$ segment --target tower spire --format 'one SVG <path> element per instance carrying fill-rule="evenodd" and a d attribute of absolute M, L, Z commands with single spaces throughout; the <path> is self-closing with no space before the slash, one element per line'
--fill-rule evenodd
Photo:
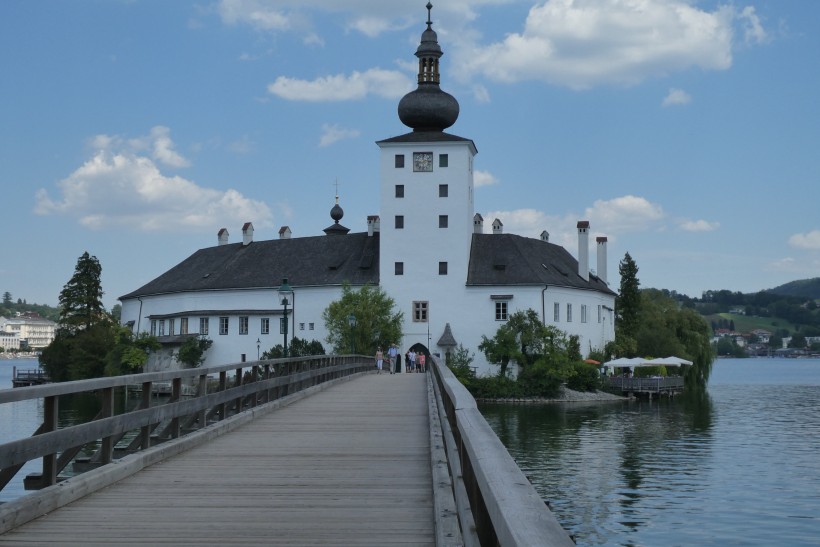
<path fill-rule="evenodd" d="M 428 11 L 427 28 L 422 34 L 420 43 L 415 53 L 419 63 L 418 76 L 418 88 L 404 96 L 398 105 L 398 112 L 401 122 L 416 131 L 442 131 L 455 123 L 459 113 L 459 105 L 455 98 L 440 89 L 440 65 L 439 61 L 443 54 L 442 50 L 438 43 L 436 32 L 432 28 L 431 10 L 433 6 L 429 1 L 426 6 Z"/>

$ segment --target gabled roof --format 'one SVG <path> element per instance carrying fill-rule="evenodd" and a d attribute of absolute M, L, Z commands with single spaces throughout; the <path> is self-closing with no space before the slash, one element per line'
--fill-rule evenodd
<path fill-rule="evenodd" d="M 473 234 L 467 280 L 467 286 L 502 285 L 537 285 L 569 287 L 588 290 L 594 290 L 614 295 L 615 293 L 601 280 L 593 274 L 589 274 L 589 282 L 578 276 L 578 261 L 561 246 L 537 239 L 529 238 L 513 234 Z"/>
<path fill-rule="evenodd" d="M 199 250 L 179 264 L 137 290 L 122 296 L 120 300 L 151 295 L 191 291 L 263 288 L 278 287 L 284 277 L 293 286 L 316 286 L 339 285 L 346 281 L 354 285 L 379 284 L 379 233 L 369 235 L 364 233 L 257 241 L 245 245 L 238 243 L 217 246 Z"/>

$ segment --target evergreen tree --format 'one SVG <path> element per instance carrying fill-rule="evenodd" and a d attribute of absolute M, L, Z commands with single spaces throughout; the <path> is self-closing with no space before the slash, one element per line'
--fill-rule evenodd
<path fill-rule="evenodd" d="M 74 274 L 69 281 L 60 292 L 59 299 L 61 309 L 59 323 L 61 328 L 74 332 L 81 330 L 88 329 L 97 323 L 108 319 L 104 311 L 102 300 L 103 293 L 101 283 L 101 266 L 96 257 L 91 255 L 87 251 L 78 259 Z"/>
<path fill-rule="evenodd" d="M 616 321 L 615 325 L 616 337 L 613 352 L 621 356 L 632 356 L 636 350 L 636 338 L 639 327 L 639 316 L 641 307 L 640 284 L 637 274 L 638 268 L 628 251 L 619 265 L 620 283 L 620 290 L 615 302 L 616 312 Z"/>
<path fill-rule="evenodd" d="M 12 296 L 10 292 L 7 291 L 3 293 L 3 304 L 6 308 L 12 304 Z"/>

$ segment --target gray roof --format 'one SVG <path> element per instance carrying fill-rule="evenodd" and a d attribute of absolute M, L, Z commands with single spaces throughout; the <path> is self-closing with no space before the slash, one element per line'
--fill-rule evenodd
<path fill-rule="evenodd" d="M 379 233 L 372 235 L 363 232 L 344 235 L 330 235 L 251 242 L 248 246 L 238 243 L 217 246 L 199 250 L 173 268 L 136 290 L 120 297 L 120 300 L 151 295 L 191 291 L 263 288 L 278 287 L 286 277 L 292 286 L 317 286 L 340 285 L 344 282 L 358 285 L 379 283 Z"/>
<path fill-rule="evenodd" d="M 405 134 L 390 138 L 377 141 L 377 144 L 386 143 L 417 143 L 440 142 L 469 142 L 474 150 L 476 148 L 474 142 L 470 139 L 461 137 L 441 131 L 414 131 Z"/>
<path fill-rule="evenodd" d="M 467 286 L 504 285 L 536 285 L 570 287 L 579 289 L 594 290 L 614 295 L 615 293 L 598 277 L 590 273 L 588 282 L 578 275 L 578 261 L 564 248 L 556 244 L 512 234 L 473 234 L 467 282 Z"/>

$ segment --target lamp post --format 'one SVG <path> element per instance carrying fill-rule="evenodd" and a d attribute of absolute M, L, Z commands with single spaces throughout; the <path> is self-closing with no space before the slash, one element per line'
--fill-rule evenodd
<path fill-rule="evenodd" d="M 261 359 L 260 358 L 260 350 L 261 342 L 259 338 L 258 338 L 256 342 L 257 348 L 257 360 Z"/>
<path fill-rule="evenodd" d="M 293 294 L 293 290 L 289 284 L 287 278 L 284 278 L 278 290 L 280 301 L 283 306 L 283 320 L 282 318 L 280 329 L 283 335 L 283 356 L 288 358 L 288 348 L 287 344 L 288 328 L 288 306 Z"/>
<path fill-rule="evenodd" d="M 351 335 L 351 353 L 355 353 L 355 340 L 354 331 L 356 324 L 356 316 L 352 313 L 348 315 L 348 323 L 350 327 Z"/>

